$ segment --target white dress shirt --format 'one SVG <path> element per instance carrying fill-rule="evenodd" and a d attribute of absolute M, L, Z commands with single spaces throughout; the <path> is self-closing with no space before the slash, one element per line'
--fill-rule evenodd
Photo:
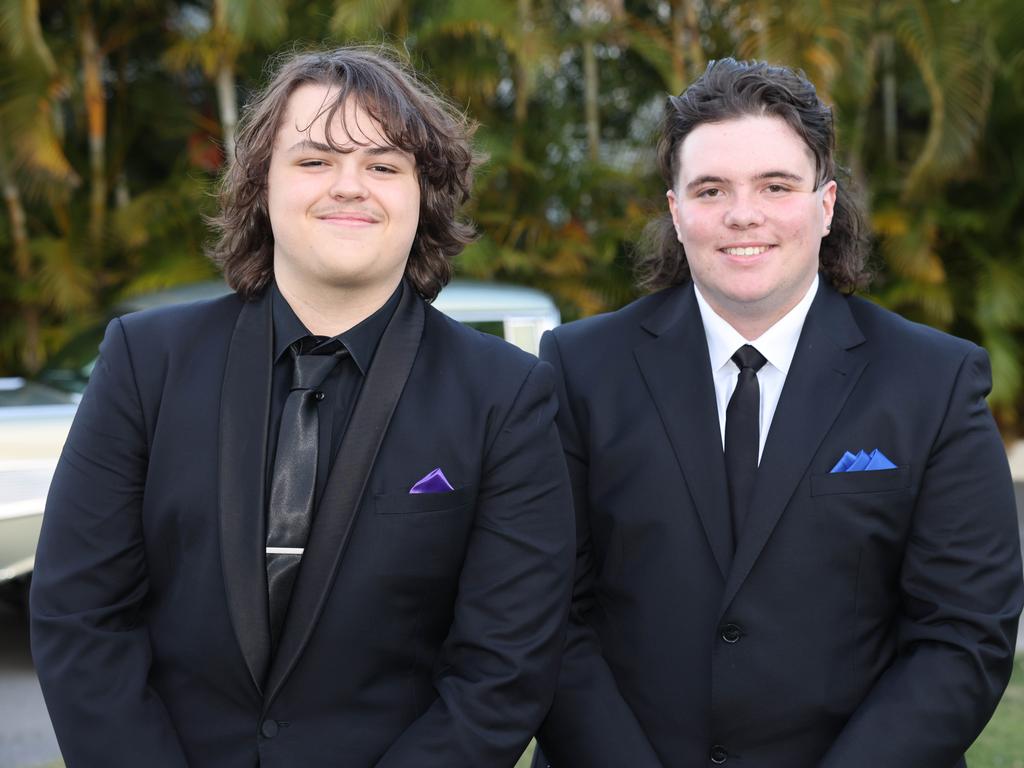
<path fill-rule="evenodd" d="M 760 460 L 773 417 L 790 367 L 804 322 L 819 285 L 819 278 L 816 274 L 813 282 L 800 302 L 755 340 L 749 341 L 713 310 L 695 285 L 695 292 L 705 332 L 714 384 L 722 442 L 724 451 L 726 409 L 737 383 L 739 368 L 730 358 L 740 347 L 749 343 L 768 360 L 757 374 L 760 398 L 758 462 Z"/>

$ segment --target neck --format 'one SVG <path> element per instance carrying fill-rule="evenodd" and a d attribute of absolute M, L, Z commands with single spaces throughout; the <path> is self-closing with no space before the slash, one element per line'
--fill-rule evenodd
<path fill-rule="evenodd" d="M 313 335 L 331 337 L 341 334 L 363 321 L 383 306 L 397 287 L 398 281 L 393 284 L 372 287 L 344 288 L 323 284 L 310 288 L 304 285 L 300 287 L 284 276 L 278 275 L 276 279 L 280 292 L 298 318 Z"/>
<path fill-rule="evenodd" d="M 785 315 L 788 309 L 769 316 L 745 316 L 741 314 L 720 311 L 714 310 L 747 341 L 755 341 Z"/>
<path fill-rule="evenodd" d="M 749 342 L 755 341 L 803 301 L 814 281 L 813 274 L 809 281 L 804 285 L 795 298 L 783 304 L 772 301 L 770 296 L 757 301 L 747 302 L 733 301 L 712 292 L 705 291 L 698 286 L 701 295 L 713 311 Z"/>

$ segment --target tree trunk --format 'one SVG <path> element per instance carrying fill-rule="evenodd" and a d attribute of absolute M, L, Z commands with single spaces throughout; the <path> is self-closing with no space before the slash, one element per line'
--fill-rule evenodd
<path fill-rule="evenodd" d="M 697 11 L 697 0 L 684 0 L 685 16 L 688 33 L 689 64 L 691 73 L 690 80 L 694 79 L 702 73 L 706 66 L 706 59 L 701 43 L 701 34 L 699 18 Z M 680 89 L 687 84 L 684 82 Z"/>
<path fill-rule="evenodd" d="M 687 69 L 685 57 L 686 33 L 686 27 L 683 8 L 688 0 L 676 0 L 671 4 L 670 17 L 671 43 L 670 48 L 672 67 L 672 82 L 667 84 L 671 95 L 679 94 L 685 86 L 687 79 Z"/>
<path fill-rule="evenodd" d="M 526 60 L 527 45 L 526 41 L 533 32 L 533 24 L 531 12 L 531 0 L 517 0 L 517 11 L 520 37 L 515 66 L 515 90 L 514 119 L 517 127 L 523 127 L 526 123 L 528 112 L 528 103 L 530 95 L 529 78 Z M 517 141 L 520 137 L 521 131 L 516 131 Z"/>
<path fill-rule="evenodd" d="M 584 85 L 584 115 L 589 159 L 593 162 L 597 160 L 599 155 L 600 129 L 598 100 L 599 92 L 599 78 L 594 39 L 595 17 L 599 0 L 586 0 L 584 7 L 583 29 L 584 35 L 582 50 Z"/>
<path fill-rule="evenodd" d="M 863 66 L 864 76 L 863 93 L 857 106 L 851 134 L 846 144 L 846 152 L 845 163 L 849 168 L 854 181 L 864 189 L 868 188 L 864 173 L 864 151 L 869 122 L 870 109 L 876 91 L 873 86 L 877 65 L 879 42 L 878 37 L 873 37 L 866 47 Z"/>
<path fill-rule="evenodd" d="M 234 161 L 236 130 L 238 119 L 235 67 L 236 48 L 232 44 L 233 35 L 229 27 L 228 5 L 230 0 L 215 0 L 213 9 L 215 39 L 221 41 L 222 49 L 215 77 L 215 83 L 225 159 L 229 163 Z"/>
<path fill-rule="evenodd" d="M 235 138 L 238 119 L 237 97 L 235 84 L 236 80 L 233 62 L 229 61 L 225 58 L 221 62 L 216 75 L 216 86 L 222 131 L 225 155 L 228 162 L 233 162 L 235 149 Z"/>
<path fill-rule="evenodd" d="M 890 35 L 886 35 L 882 43 L 882 66 L 883 70 L 882 83 L 883 113 L 884 144 L 886 161 L 891 167 L 895 166 L 898 150 L 897 86 L 893 60 L 893 40 Z"/>
<path fill-rule="evenodd" d="M 771 3 L 766 0 L 759 0 L 757 4 L 757 11 L 756 18 L 759 24 L 756 34 L 757 42 L 757 58 L 763 61 L 767 61 L 769 57 L 769 23 Z"/>
<path fill-rule="evenodd" d="M 90 235 L 93 243 L 99 243 L 104 235 L 107 202 L 106 155 L 106 104 L 104 96 L 102 78 L 103 58 L 98 45 L 95 28 L 91 12 L 86 10 L 82 25 L 82 64 L 84 99 L 87 117 L 91 191 L 90 196 Z"/>
<path fill-rule="evenodd" d="M 28 233 L 25 212 L 20 195 L 20 191 L 10 173 L 4 136 L 0 132 L 0 183 L 10 222 L 14 268 L 19 285 L 24 286 L 30 285 L 34 278 L 32 267 Z M 19 307 L 24 327 L 24 336 L 20 354 L 21 362 L 25 370 L 31 374 L 38 372 L 42 364 L 42 354 L 39 309 L 35 301 L 23 295 L 19 301 Z"/>
<path fill-rule="evenodd" d="M 599 153 L 600 129 L 598 101 L 599 88 L 598 77 L 598 69 L 594 41 L 588 37 L 583 44 L 584 88 L 585 123 L 589 157 L 591 161 L 597 161 Z"/>

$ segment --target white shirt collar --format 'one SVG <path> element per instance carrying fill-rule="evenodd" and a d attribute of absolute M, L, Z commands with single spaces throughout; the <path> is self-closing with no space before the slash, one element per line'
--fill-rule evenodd
<path fill-rule="evenodd" d="M 717 371 L 731 362 L 732 355 L 743 345 L 750 343 L 767 359 L 768 363 L 786 375 L 792 361 L 803 325 L 819 285 L 819 277 L 817 273 L 803 298 L 788 312 L 758 338 L 749 342 L 724 319 L 711 308 L 696 285 L 694 287 L 707 341 L 712 372 Z"/>

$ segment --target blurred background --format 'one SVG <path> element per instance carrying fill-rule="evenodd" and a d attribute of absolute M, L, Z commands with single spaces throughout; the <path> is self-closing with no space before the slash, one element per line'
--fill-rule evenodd
<path fill-rule="evenodd" d="M 992 357 L 995 381 L 990 402 L 1007 437 L 1021 432 L 1024 400 L 1024 141 L 1024 5 L 1017 0 L 635 0 L 0 0 L 0 175 L 5 205 L 0 227 L 0 375 L 33 375 L 68 339 L 126 297 L 213 275 L 202 251 L 215 179 L 231 149 L 238 116 L 275 52 L 355 41 L 390 41 L 480 123 L 479 144 L 491 157 L 478 179 L 470 211 L 484 236 L 460 257 L 458 274 L 537 286 L 554 296 L 565 320 L 617 307 L 634 297 L 629 255 L 644 223 L 664 206 L 664 189 L 654 173 L 653 139 L 666 95 L 680 92 L 714 57 L 758 57 L 803 68 L 836 112 L 840 156 L 871 205 L 878 276 L 870 295 L 902 313 L 984 344 Z"/>
<path fill-rule="evenodd" d="M 387 42 L 479 122 L 478 146 L 489 155 L 467 212 L 483 235 L 458 258 L 457 275 L 534 286 L 553 296 L 565 321 L 617 307 L 634 298 L 630 258 L 644 223 L 664 209 L 664 189 L 654 170 L 654 141 L 665 96 L 680 92 L 715 57 L 761 58 L 802 68 L 836 112 L 839 156 L 870 206 L 876 279 L 869 296 L 905 315 L 983 344 L 991 356 L 994 380 L 990 403 L 1009 446 L 1024 434 L 1024 2 L 1012 0 L 362 0 L 0 0 L 0 180 L 5 204 L 0 219 L 0 377 L 37 377 L 74 340 L 134 296 L 216 276 L 203 254 L 216 180 L 233 145 L 237 120 L 275 53 L 355 41 Z M 4 608 L 0 622 L 0 717 L 0 767 L 38 764 L 56 753 L 32 677 L 21 613 Z M 972 754 L 972 766 L 1024 768 L 1024 672 L 1018 673 L 994 722 Z M 19 736 L 44 750 L 18 752 Z M 1024 469 L 1024 449 L 1017 448 L 1015 463 Z"/>

